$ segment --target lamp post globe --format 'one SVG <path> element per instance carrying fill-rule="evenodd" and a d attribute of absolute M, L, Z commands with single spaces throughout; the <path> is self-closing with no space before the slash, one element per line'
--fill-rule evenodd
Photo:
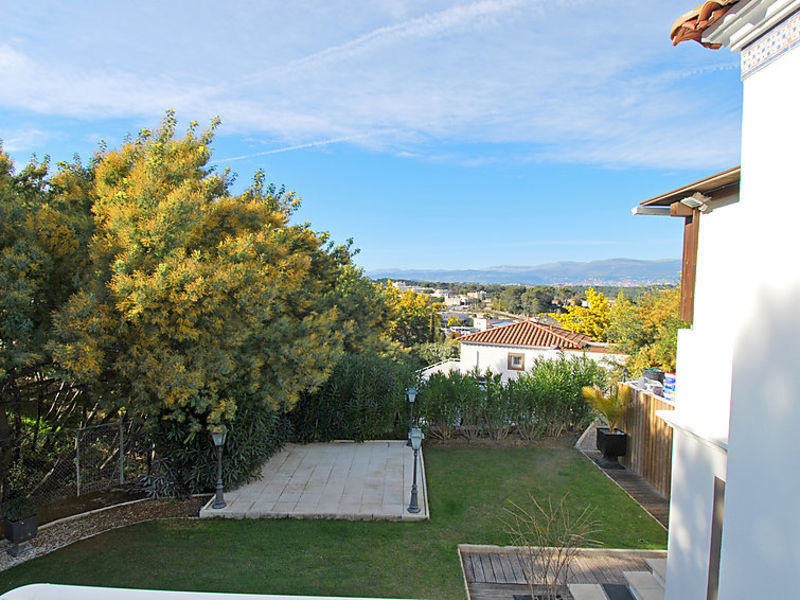
<path fill-rule="evenodd" d="M 418 427 L 412 427 L 410 434 L 410 443 L 413 450 L 413 461 L 413 479 L 410 502 L 407 511 L 415 514 L 420 512 L 420 508 L 418 502 L 417 471 L 418 453 L 421 447 L 422 440 L 424 439 L 424 434 Z"/>
<path fill-rule="evenodd" d="M 406 446 L 411 447 L 411 430 L 414 425 L 414 405 L 417 393 L 416 387 L 411 386 L 406 391 L 406 395 L 410 405 L 409 427 L 408 440 Z"/>

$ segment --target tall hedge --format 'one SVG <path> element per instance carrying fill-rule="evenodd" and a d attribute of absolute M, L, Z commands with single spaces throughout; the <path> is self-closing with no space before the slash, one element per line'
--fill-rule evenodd
<path fill-rule="evenodd" d="M 237 411 L 233 420 L 229 425 L 223 452 L 223 476 L 225 488 L 230 490 L 260 475 L 262 465 L 290 439 L 293 429 L 290 419 L 254 394 L 239 387 L 236 395 Z M 154 445 L 156 461 L 153 470 L 146 483 L 148 491 L 152 496 L 174 496 L 181 497 L 214 489 L 216 479 L 216 451 L 210 436 L 205 431 L 187 438 L 185 426 L 170 420 L 161 420 L 150 426 L 150 435 Z"/>
<path fill-rule="evenodd" d="M 413 370 L 405 363 L 374 353 L 363 355 L 346 352 L 337 364 L 325 384 L 315 391 L 303 395 L 291 414 L 296 439 L 303 443 L 341 439 L 361 441 L 391 437 L 402 438 L 406 435 L 408 422 L 408 405 L 405 399 L 405 391 L 415 378 Z"/>
<path fill-rule="evenodd" d="M 417 409 L 421 424 L 429 436 L 444 439 L 460 436 L 469 439 L 480 437 L 501 440 L 515 433 L 523 439 L 529 440 L 542 436 L 557 437 L 586 425 L 593 418 L 593 411 L 581 394 L 582 387 L 604 383 L 608 373 L 588 357 L 562 357 L 555 359 L 536 359 L 530 369 L 516 378 L 503 383 L 500 375 L 489 372 L 434 374 L 421 387 Z"/>

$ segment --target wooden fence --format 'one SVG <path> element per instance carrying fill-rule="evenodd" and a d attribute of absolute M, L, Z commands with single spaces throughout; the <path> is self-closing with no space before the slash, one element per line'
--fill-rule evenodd
<path fill-rule="evenodd" d="M 654 414 L 659 410 L 674 410 L 674 405 L 667 402 L 662 398 L 646 392 L 631 388 L 632 396 L 631 404 L 626 410 L 623 416 L 621 429 L 629 434 L 627 455 L 620 458 L 620 462 L 628 469 L 637 473 L 649 482 L 663 495 L 668 498 L 670 494 L 672 450 L 672 429 Z"/>

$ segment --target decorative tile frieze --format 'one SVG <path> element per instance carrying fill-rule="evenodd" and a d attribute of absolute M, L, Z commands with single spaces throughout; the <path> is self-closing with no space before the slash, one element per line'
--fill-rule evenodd
<path fill-rule="evenodd" d="M 753 73 L 759 70 L 783 54 L 800 44 L 800 11 L 784 21 L 758 40 L 741 51 L 741 76 L 743 80 Z"/>

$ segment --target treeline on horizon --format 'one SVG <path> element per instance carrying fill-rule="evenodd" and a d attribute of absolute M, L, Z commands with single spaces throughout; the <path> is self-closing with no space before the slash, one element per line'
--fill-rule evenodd
<path fill-rule="evenodd" d="M 510 295 L 521 295 L 526 292 L 543 297 L 550 295 L 555 299 L 560 299 L 578 301 L 585 300 L 587 290 L 591 288 L 610 298 L 616 298 L 621 292 L 627 300 L 635 303 L 640 297 L 649 292 L 656 290 L 673 288 L 677 285 L 663 284 L 628 286 L 554 284 L 546 285 L 540 284 L 532 285 L 510 284 L 485 284 L 470 282 L 439 282 L 408 280 L 391 280 L 387 277 L 372 280 L 383 285 L 391 281 L 401 281 L 407 285 L 424 288 L 428 288 L 432 292 L 439 288 L 454 294 L 466 294 L 472 292 L 485 291 L 488 298 L 493 300 L 500 299 L 503 294 Z"/>

